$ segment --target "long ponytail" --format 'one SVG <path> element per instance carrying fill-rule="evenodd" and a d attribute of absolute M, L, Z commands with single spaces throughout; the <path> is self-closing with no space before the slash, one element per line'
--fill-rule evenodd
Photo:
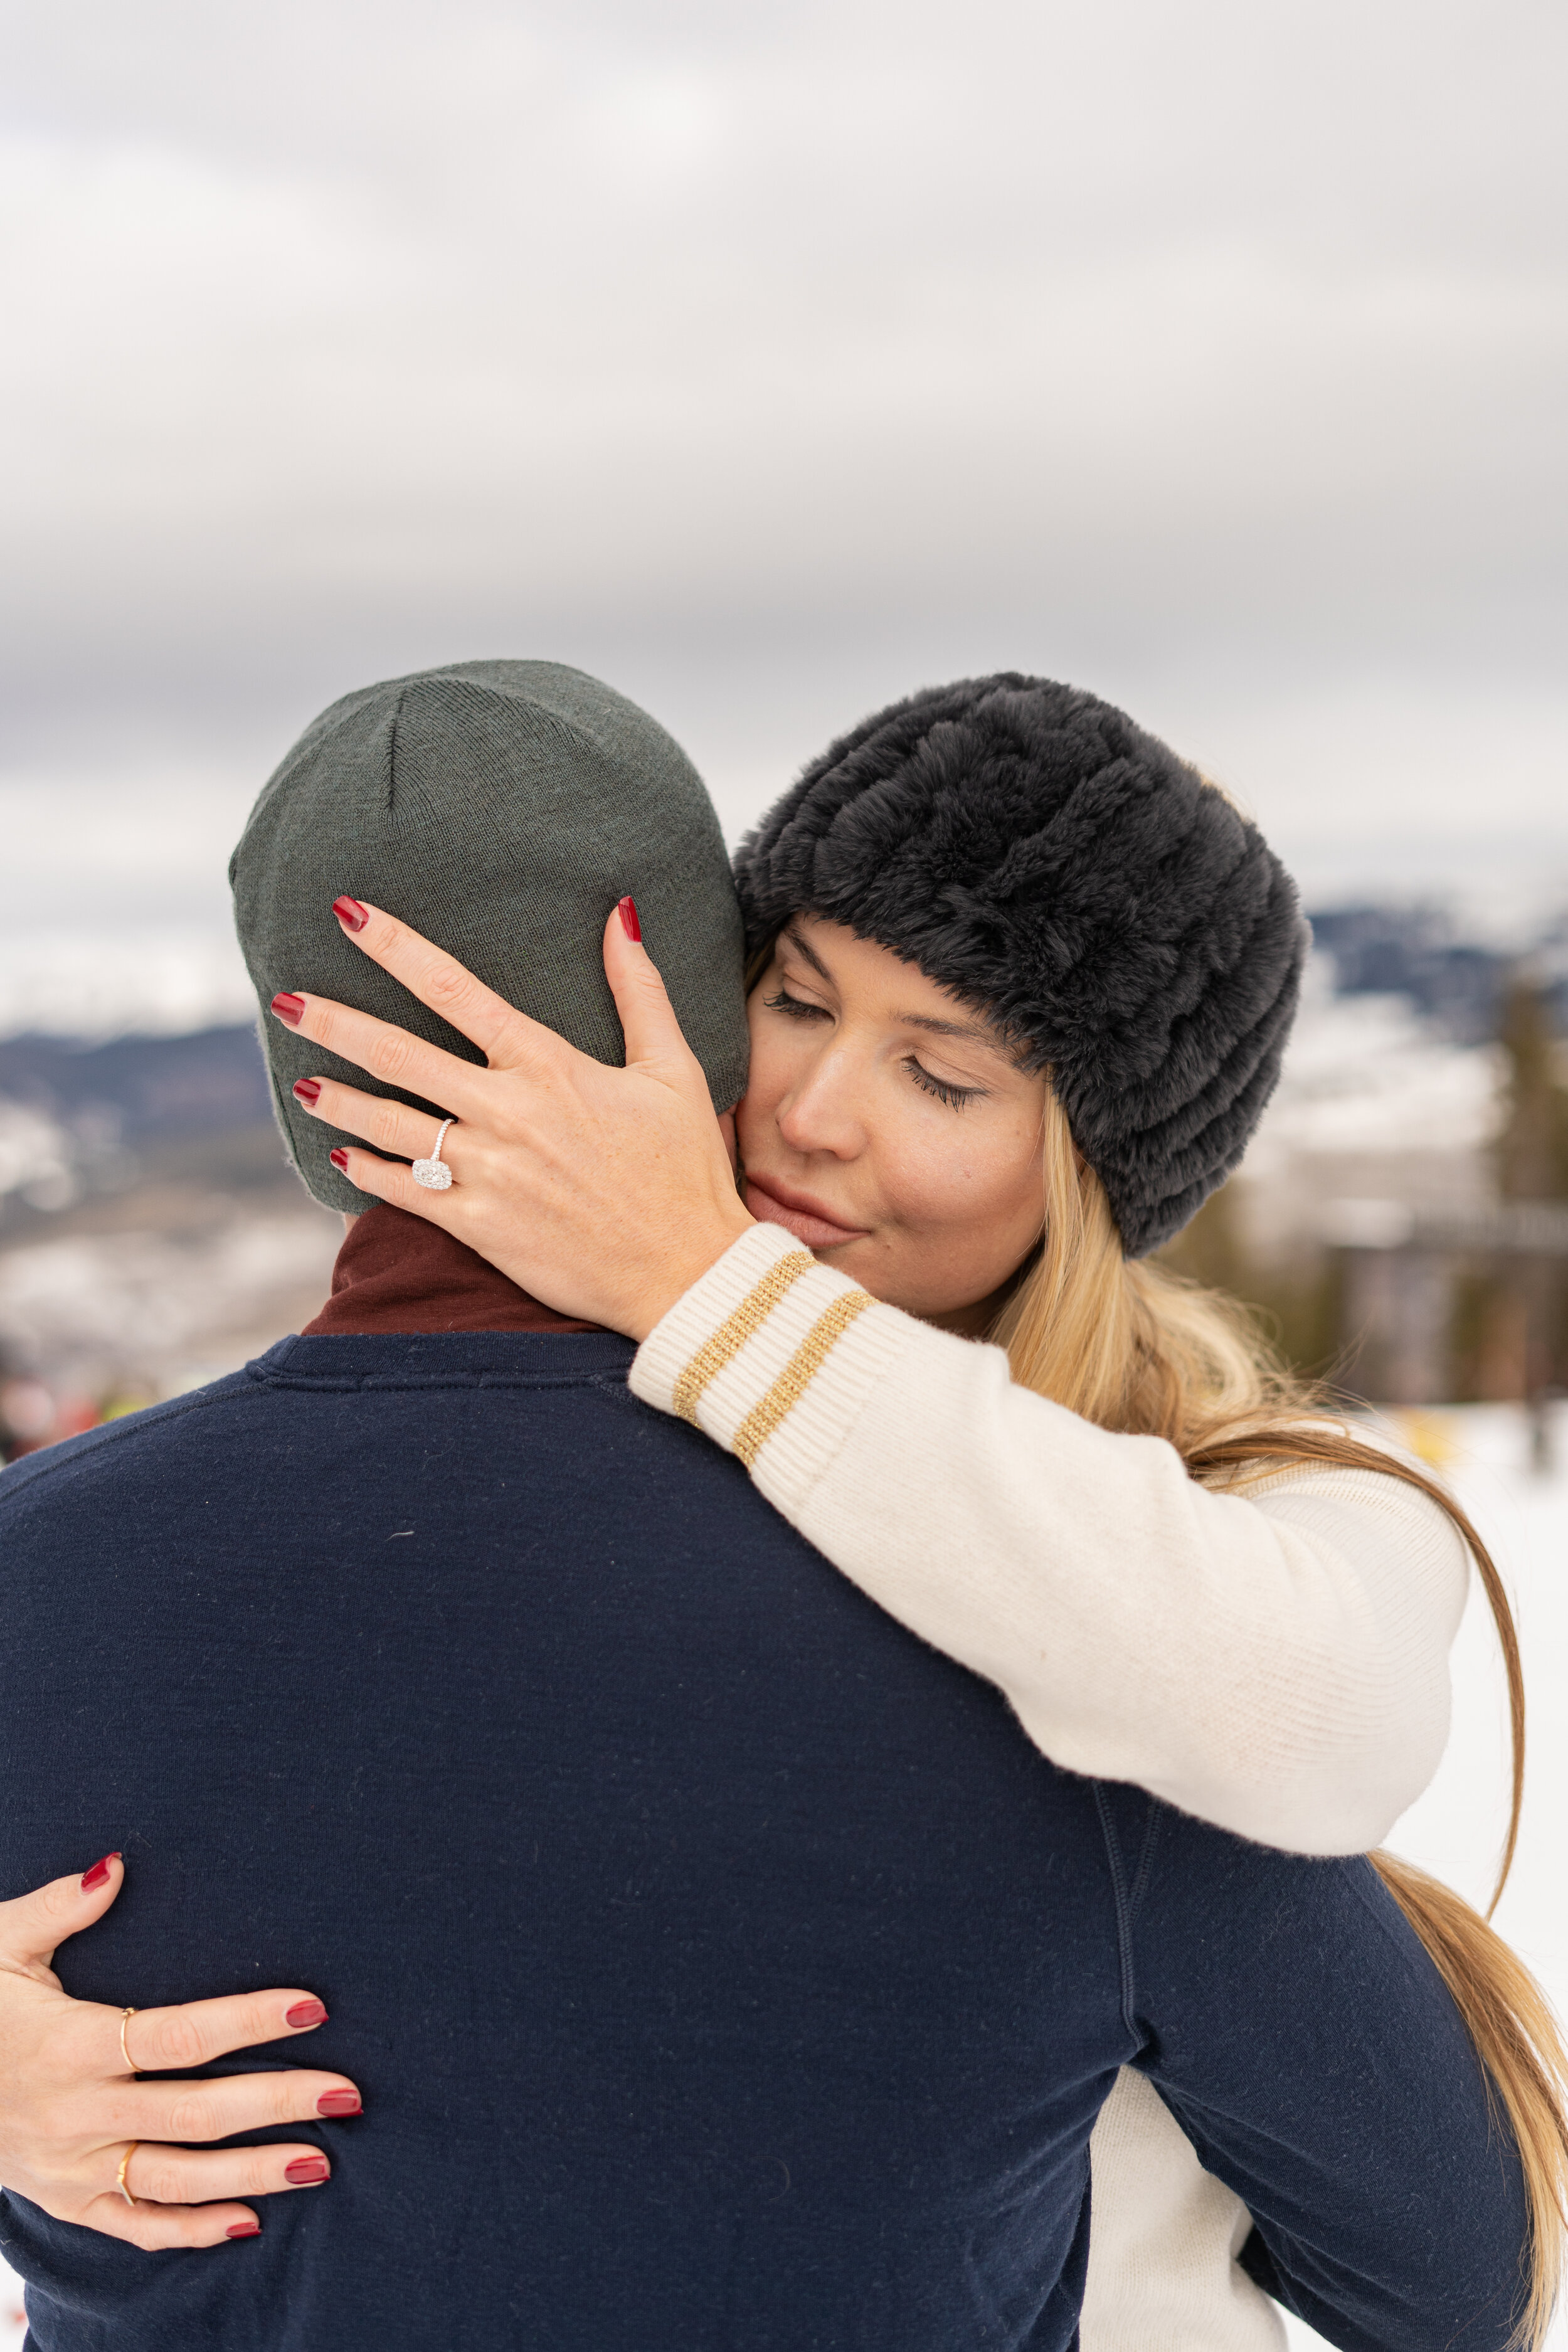
<path fill-rule="evenodd" d="M 1160 1436 L 1174 1446 L 1195 1481 L 1235 1488 L 1300 1462 L 1394 1476 L 1427 1494 L 1455 1526 L 1474 1561 L 1498 1632 L 1509 1687 L 1512 1762 L 1510 1820 L 1496 1887 L 1485 1919 L 1448 1887 L 1399 1858 L 1381 1852 L 1371 1858 L 1450 1990 L 1520 2153 L 1527 2197 L 1530 2231 L 1515 2344 L 1528 2352 L 1542 2345 L 1562 2279 L 1568 2215 L 1568 2051 L 1548 2000 L 1530 1972 L 1489 1923 L 1511 1866 L 1520 1828 L 1525 1751 L 1524 1691 L 1517 1631 L 1500 1573 L 1469 1518 L 1433 1477 L 1354 1435 L 1321 1395 L 1284 1370 L 1241 1307 L 1154 1265 L 1127 1262 L 1100 1181 L 1079 1156 L 1055 1094 L 1047 1092 L 1045 1123 L 1045 1216 L 1041 1241 L 989 1334 L 1008 1351 L 1014 1381 L 1109 1429 Z"/>
<path fill-rule="evenodd" d="M 1520 2154 L 1527 2193 L 1529 2228 L 1523 2303 L 1512 2340 L 1521 2347 L 1542 2345 L 1561 2282 L 1568 2154 L 1563 2127 L 1564 2054 L 1560 2029 L 1543 1991 L 1524 1964 L 1483 1917 L 1446 1885 L 1401 1858 L 1381 1851 L 1371 1857 L 1384 1882 L 1422 1942 L 1450 1992 L 1504 2112 Z"/>

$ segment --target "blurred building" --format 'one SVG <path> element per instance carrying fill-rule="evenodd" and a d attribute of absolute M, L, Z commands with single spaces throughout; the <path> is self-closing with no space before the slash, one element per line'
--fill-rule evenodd
<path fill-rule="evenodd" d="M 1408 1405 L 1470 1399 L 1540 1401 L 1568 1382 L 1568 923 L 1556 922 L 1521 956 L 1455 940 L 1432 910 L 1361 907 L 1314 917 L 1317 949 L 1281 1085 L 1244 1167 L 1173 1251 L 1176 1263 L 1260 1305 L 1292 1361 L 1377 1402 Z"/>

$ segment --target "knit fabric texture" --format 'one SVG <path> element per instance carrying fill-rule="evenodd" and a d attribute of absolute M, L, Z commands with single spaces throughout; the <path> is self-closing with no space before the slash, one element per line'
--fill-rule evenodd
<path fill-rule="evenodd" d="M 1466 1606 L 1469 1561 L 1456 1530 L 1436 1501 L 1390 1475 L 1300 1465 L 1235 1496 L 1196 1486 L 1172 1446 L 1100 1428 L 1013 1381 L 1005 1351 L 936 1329 L 868 1295 L 777 1224 L 752 1224 L 653 1328 L 633 1360 L 628 1385 L 647 1404 L 686 1419 L 742 1463 L 766 1500 L 873 1601 L 938 1650 L 1002 1686 L 1025 1733 L 1065 1769 L 1146 1787 L 1186 1812 L 1261 1843 L 1313 1854 L 1362 1853 L 1379 1843 L 1436 1772 L 1449 1729 L 1448 1654 Z"/>
<path fill-rule="evenodd" d="M 1033 1068 L 1047 1068 L 1079 1147 L 1102 1182 L 1129 1257 L 1142 1256 L 1173 1235 L 1238 1163 L 1274 1087 L 1295 1010 L 1309 935 L 1291 879 L 1256 828 L 1193 767 L 1095 695 L 1051 681 L 1005 673 L 923 691 L 869 718 L 815 761 L 742 845 L 735 866 L 750 951 L 764 944 L 795 913 L 814 912 L 889 949 L 996 1022 Z"/>
<path fill-rule="evenodd" d="M 483 1055 L 352 943 L 330 911 L 340 893 L 365 899 L 431 938 L 510 1003 L 606 1064 L 624 1061 L 623 1034 L 602 966 L 603 927 L 620 896 L 635 897 L 647 945 L 720 1110 L 743 1092 L 748 1061 L 739 912 L 719 824 L 700 779 L 674 739 L 636 706 L 583 672 L 550 662 L 500 660 L 464 663 L 378 683 L 337 700 L 308 728 L 262 791 L 229 866 L 239 940 L 262 1007 L 261 1034 L 276 1109 L 293 1163 L 314 1197 L 334 1209 L 363 1211 L 366 1199 L 329 1161 L 333 1146 L 354 1140 L 307 1113 L 290 1093 L 297 1077 L 332 1076 L 368 1092 L 439 1108 L 332 1055 L 267 1014 L 279 990 L 319 994 L 354 1005 L 475 1062 Z"/>
<path fill-rule="evenodd" d="M 203 2258 L 158 2260 L 0 2189 L 0 2236 L 44 2352 L 1073 2352 L 1092 2226 L 1086 2145 L 1118 2069 L 1131 2060 L 1258 2223 L 1244 2258 L 1252 2279 L 1346 2352 L 1504 2352 L 1527 2230 L 1519 2159 L 1444 1983 L 1365 1860 L 1312 1864 L 1239 1843 L 1125 1786 L 1090 1781 L 1036 1756 L 1000 1696 L 873 1605 L 707 1440 L 627 1396 L 629 1341 L 511 1331 L 289 1339 L 228 1380 L 33 1454 L 0 1473 L 5 1639 L 0 1645 L 0 1888 L 25 1890 L 110 1846 L 132 1849 L 133 1883 L 91 1932 L 61 1946 L 59 1977 L 76 2000 L 142 2007 L 263 1985 L 319 1990 L 331 2013 L 319 2032 L 239 2062 L 339 2070 L 364 2094 L 364 2123 L 295 2125 L 293 2137 L 331 2150 L 331 2188 L 267 2200 L 261 2237 Z M 1216 2351 L 1204 2324 L 1122 2340 Z"/>

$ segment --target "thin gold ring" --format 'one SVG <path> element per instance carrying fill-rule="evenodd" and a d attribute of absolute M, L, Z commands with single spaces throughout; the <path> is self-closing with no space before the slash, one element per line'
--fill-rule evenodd
<path fill-rule="evenodd" d="M 131 2159 L 140 2144 L 137 2140 L 129 2144 L 118 2168 L 116 2183 L 119 2192 L 128 2206 L 134 2209 L 138 2201 L 130 2192 L 126 2183 L 126 2171 Z"/>
<path fill-rule="evenodd" d="M 130 2059 L 126 2041 L 126 2032 L 129 2019 L 138 2012 L 133 2006 L 123 2009 L 120 2029 L 120 2044 L 127 2073 L 134 2074 L 138 2070 Z"/>

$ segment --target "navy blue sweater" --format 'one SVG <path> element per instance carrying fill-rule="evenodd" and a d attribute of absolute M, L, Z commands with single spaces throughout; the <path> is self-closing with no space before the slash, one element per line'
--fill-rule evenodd
<path fill-rule="evenodd" d="M 326 2189 L 262 2202 L 263 2235 L 207 2252 L 148 2255 L 0 2200 L 5 2253 L 30 2280 L 31 2342 L 43 2352 L 429 2352 L 437 2345 L 558 2352 L 1058 2352 L 1074 2343 L 1089 2224 L 1087 2137 L 1120 2063 L 1144 2066 L 1209 2164 L 1253 2209 L 1252 2270 L 1344 2347 L 1474 2352 L 1506 2341 L 1524 2227 L 1519 2169 L 1444 1990 L 1365 1864 L 1306 1864 L 1246 1847 L 1151 1801 L 1056 1771 L 1027 1746 L 998 1696 L 882 1615 L 762 1502 L 735 1462 L 628 1395 L 621 1339 L 505 1334 L 294 1339 L 217 1385 L 14 1465 L 0 1480 L 0 1894 L 12 1895 L 118 1846 L 130 1877 L 114 1910 L 60 1954 L 68 1990 L 136 2005 L 297 1982 L 324 1996 L 331 2025 L 260 2062 L 342 2067 L 364 2092 L 364 2116 L 317 2131 L 336 2168 Z"/>

